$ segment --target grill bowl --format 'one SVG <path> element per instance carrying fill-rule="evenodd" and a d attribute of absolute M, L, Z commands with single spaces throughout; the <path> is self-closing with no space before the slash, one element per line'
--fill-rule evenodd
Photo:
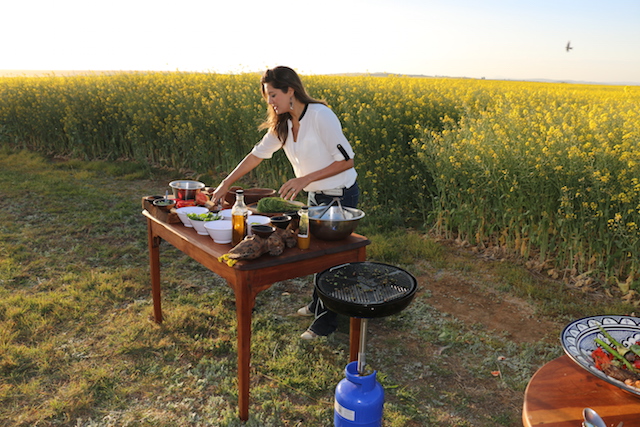
<path fill-rule="evenodd" d="M 411 274 L 400 268 L 386 264 L 370 262 L 354 262 L 330 268 L 316 275 L 315 286 L 319 297 L 330 310 L 350 317 L 371 318 L 383 317 L 396 314 L 405 309 L 413 299 L 417 290 L 417 281 Z"/>
<path fill-rule="evenodd" d="M 335 241 L 344 239 L 354 232 L 357 227 L 359 221 L 365 216 L 364 212 L 358 209 L 347 207 L 342 207 L 342 214 L 338 211 L 340 208 L 336 206 L 331 206 L 327 211 L 327 206 L 311 206 L 309 210 L 310 231 L 313 236 L 321 240 Z"/>

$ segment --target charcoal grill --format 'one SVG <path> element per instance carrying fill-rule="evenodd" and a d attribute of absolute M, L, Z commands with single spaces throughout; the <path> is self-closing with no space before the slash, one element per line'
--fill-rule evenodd
<path fill-rule="evenodd" d="M 398 313 L 407 307 L 415 295 L 417 288 L 417 281 L 411 274 L 400 268 L 387 264 L 372 262 L 354 262 L 332 267 L 316 275 L 315 286 L 319 297 L 327 308 L 337 313 L 352 317 L 361 318 L 360 340 L 358 358 L 358 371 L 361 376 L 364 372 L 366 339 L 368 319 L 388 316 Z"/>

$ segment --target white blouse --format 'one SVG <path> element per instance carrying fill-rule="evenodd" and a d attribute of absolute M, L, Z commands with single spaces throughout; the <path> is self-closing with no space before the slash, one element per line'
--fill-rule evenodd
<path fill-rule="evenodd" d="M 339 119 L 331 109 L 322 104 L 313 103 L 308 105 L 305 112 L 300 120 L 300 127 L 298 133 L 297 141 L 293 140 L 292 124 L 291 120 L 288 121 L 289 131 L 284 147 L 284 151 L 292 166 L 296 177 L 301 177 L 326 167 L 335 161 L 345 160 L 344 156 L 337 146 L 342 146 L 350 158 L 354 158 L 354 151 L 344 135 Z M 335 189 L 351 187 L 356 181 L 357 173 L 353 167 L 336 175 L 310 183 L 304 190 L 308 192 L 317 192 Z M 253 149 L 251 153 L 257 157 L 264 159 L 270 159 L 275 152 L 284 146 L 274 133 L 267 132 L 262 139 Z"/>

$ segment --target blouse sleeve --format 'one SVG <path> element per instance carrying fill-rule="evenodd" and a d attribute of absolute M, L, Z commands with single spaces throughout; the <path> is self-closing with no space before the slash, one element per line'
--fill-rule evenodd
<path fill-rule="evenodd" d="M 263 136 L 262 140 L 255 145 L 250 153 L 257 157 L 263 159 L 270 159 L 274 153 L 282 147 L 282 143 L 280 141 L 277 136 L 270 132 L 268 132 Z"/>

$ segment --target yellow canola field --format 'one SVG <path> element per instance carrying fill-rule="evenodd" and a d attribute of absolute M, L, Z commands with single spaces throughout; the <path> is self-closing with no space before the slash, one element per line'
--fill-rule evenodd
<path fill-rule="evenodd" d="M 459 238 L 471 244 L 516 252 L 570 277 L 585 272 L 614 281 L 626 292 L 636 287 L 640 247 L 638 236 L 640 194 L 640 86 L 609 86 L 390 76 L 302 76 L 310 95 L 326 100 L 342 121 L 346 135 L 354 147 L 366 219 L 382 226 L 426 226 L 440 235 Z M 257 126 L 264 119 L 266 106 L 260 96 L 258 74 L 225 75 L 194 73 L 124 73 L 112 75 L 25 77 L 0 78 L 0 141 L 11 146 L 92 159 L 137 159 L 203 174 L 215 181 L 230 170 L 262 136 Z M 286 158 L 276 155 L 266 166 L 261 165 L 250 179 L 275 188 L 292 174 Z"/>
<path fill-rule="evenodd" d="M 429 132 L 424 140 L 418 142 L 420 156 L 434 175 L 437 190 L 436 221 L 438 232 L 459 235 L 475 244 L 507 246 L 525 256 L 536 255 L 540 262 L 565 269 L 556 274 L 575 276 L 588 271 L 603 273 L 600 277 L 614 279 L 626 293 L 637 278 L 639 252 L 638 225 L 640 221 L 640 88 L 578 85 L 495 82 L 486 88 L 487 103 L 467 103 L 467 112 L 459 120 L 447 119 L 443 131 Z"/>

